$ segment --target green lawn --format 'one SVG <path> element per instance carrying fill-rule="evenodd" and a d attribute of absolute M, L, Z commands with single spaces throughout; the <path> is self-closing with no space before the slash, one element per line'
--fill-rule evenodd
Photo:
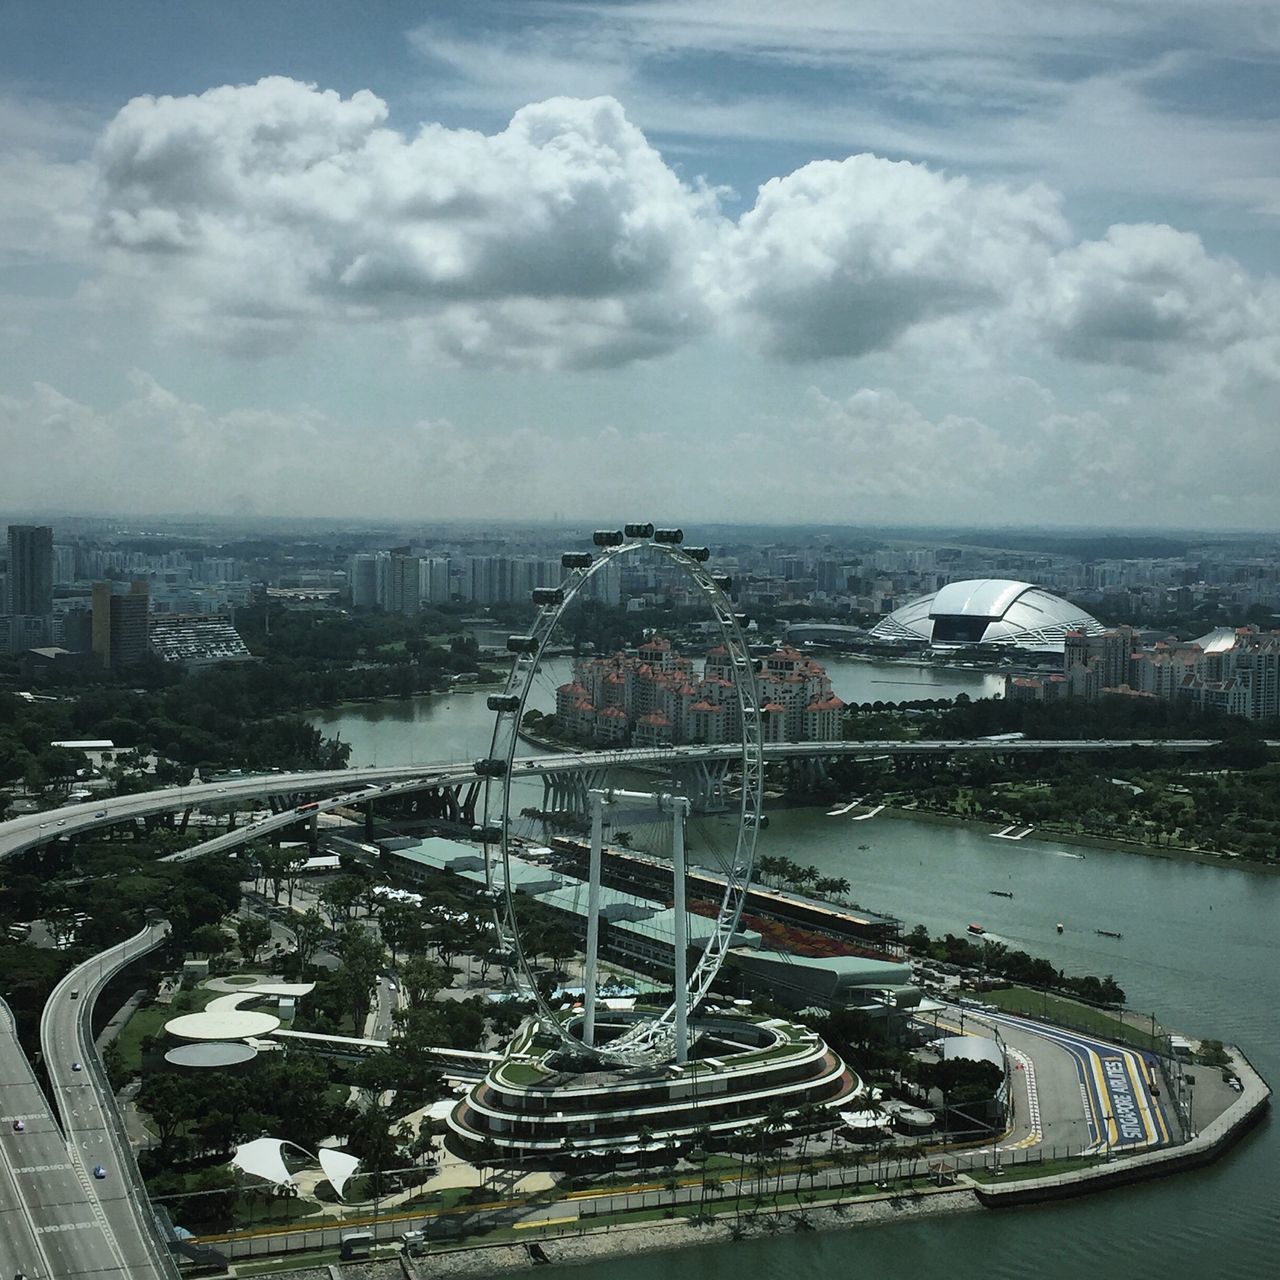
<path fill-rule="evenodd" d="M 504 1081 L 513 1085 L 532 1085 L 544 1082 L 548 1079 L 548 1073 L 539 1067 L 530 1063 L 512 1062 L 506 1062 L 500 1068 L 498 1074 L 499 1082 Z"/>
<path fill-rule="evenodd" d="M 141 1043 L 144 1037 L 160 1035 L 164 1025 L 174 1014 L 171 1008 L 155 1005 L 138 1008 L 122 1029 L 116 1041 L 123 1067 L 131 1074 L 137 1074 L 141 1068 Z"/>
<path fill-rule="evenodd" d="M 1125 1023 L 1112 1014 L 1064 997 L 1015 986 L 1010 988 L 983 992 L 981 999 L 1007 1012 L 1025 1014 L 1078 1029 L 1103 1039 L 1113 1040 L 1146 1049 L 1159 1048 L 1161 1043 L 1153 1040 L 1149 1032 Z"/>
<path fill-rule="evenodd" d="M 202 1011 L 211 1000 L 225 993 L 205 988 L 197 988 L 189 991 L 179 992 L 171 1005 L 147 1004 L 137 1009 L 121 1031 L 116 1041 L 124 1067 L 132 1073 L 138 1073 L 141 1065 L 141 1043 L 144 1037 L 161 1035 L 165 1022 L 184 1014 Z"/>

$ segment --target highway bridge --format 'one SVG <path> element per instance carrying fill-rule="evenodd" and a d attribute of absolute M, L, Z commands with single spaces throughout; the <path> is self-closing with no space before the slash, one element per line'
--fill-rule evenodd
<path fill-rule="evenodd" d="M 178 1272 L 159 1234 L 93 1043 L 90 1022 L 95 996 L 118 970 L 163 941 L 164 925 L 153 925 L 71 971 L 53 992 L 42 1015 L 41 1045 L 56 1107 L 51 1108 L 17 1039 L 10 1010 L 0 1000 L 0 1172 L 0 1275 L 95 1280 L 176 1280 Z"/>
<path fill-rule="evenodd" d="M 323 807 L 368 802 L 378 797 L 473 784 L 479 779 L 472 763 L 447 762 L 325 771 L 260 774 L 103 799 L 22 816 L 0 823 L 0 859 L 64 836 L 158 815 L 225 803 L 324 797 Z M 764 747 L 766 762 L 777 762 L 869 757 L 923 757 L 952 754 L 998 754 L 1006 756 L 1045 752 L 1072 754 L 1128 751 L 1137 748 L 1180 753 L 1198 753 L 1220 744 L 1214 739 L 1041 740 L 916 740 L 843 741 L 769 744 Z M 735 743 L 554 753 L 518 758 L 514 765 L 515 776 L 552 780 L 614 767 L 690 767 L 726 765 L 742 754 Z M 307 815 L 286 809 L 281 826 L 302 820 Z M 232 832 L 228 848 L 244 839 Z"/>
<path fill-rule="evenodd" d="M 96 997 L 116 973 L 163 942 L 168 925 L 160 921 L 77 966 L 60 981 L 45 1004 L 40 1025 L 41 1049 L 69 1154 L 82 1183 L 81 1214 L 88 1212 L 104 1230 L 109 1248 L 99 1259 L 99 1267 L 112 1261 L 124 1275 L 139 1280 L 176 1280 L 178 1270 L 162 1241 L 120 1116 L 93 1041 L 91 1018 Z M 103 1179 L 92 1175 L 98 1166 L 106 1172 Z"/>

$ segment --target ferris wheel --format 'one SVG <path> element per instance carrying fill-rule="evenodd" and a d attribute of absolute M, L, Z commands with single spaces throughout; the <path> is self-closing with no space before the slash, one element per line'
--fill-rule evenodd
<path fill-rule="evenodd" d="M 489 696 L 488 705 L 495 714 L 489 757 L 476 765 L 484 780 L 482 839 L 486 842 L 487 881 L 496 901 L 502 944 L 534 998 L 542 1031 L 574 1055 L 610 1065 L 643 1066 L 685 1060 L 689 1042 L 688 1019 L 709 991 L 737 931 L 751 878 L 762 815 L 763 765 L 760 716 L 753 663 L 743 632 L 745 623 L 729 601 L 730 579 L 707 570 L 708 549 L 683 546 L 683 531 L 631 523 L 623 529 L 595 532 L 596 552 L 566 552 L 560 559 L 565 575 L 559 586 L 534 589 L 532 598 L 539 611 L 527 634 L 508 637 L 512 666 L 502 693 Z M 590 781 L 578 790 L 589 811 L 591 838 L 586 882 L 574 881 L 585 896 L 586 935 L 582 1018 L 553 1007 L 540 990 L 527 933 L 531 911 L 529 896 L 518 892 L 525 848 L 517 750 L 526 713 L 545 692 L 544 656 L 566 614 L 627 561 L 648 561 L 672 575 L 706 610 L 719 646 L 715 680 L 730 741 L 717 741 L 721 757 L 728 751 L 741 788 L 735 811 L 714 820 L 699 820 L 692 870 L 686 860 L 686 837 L 692 799 L 669 780 L 654 779 L 652 769 L 688 758 L 689 749 L 661 742 L 640 753 L 621 743 L 567 755 L 567 767 L 581 770 Z M 596 1040 L 600 924 L 604 912 L 601 884 L 606 812 L 623 811 L 630 827 L 650 814 L 655 825 L 665 824 L 670 839 L 659 859 L 647 858 L 646 870 L 669 867 L 670 970 L 658 987 L 671 992 L 669 1003 L 633 1020 L 619 1033 Z M 637 779 L 661 783 L 652 791 L 637 788 Z M 649 772 L 636 774 L 638 762 Z"/>

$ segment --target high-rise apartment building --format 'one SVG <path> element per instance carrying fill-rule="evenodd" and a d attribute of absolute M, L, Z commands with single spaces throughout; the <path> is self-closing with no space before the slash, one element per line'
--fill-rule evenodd
<path fill-rule="evenodd" d="M 419 587 L 421 600 L 432 604 L 450 601 L 452 591 L 451 576 L 451 564 L 449 558 L 425 557 L 420 560 L 420 576 Z"/>
<path fill-rule="evenodd" d="M 420 557 L 405 554 L 393 553 L 390 558 L 385 606 L 388 611 L 409 614 L 418 613 L 420 604 Z"/>
<path fill-rule="evenodd" d="M 113 669 L 137 664 L 146 658 L 149 648 L 150 601 L 148 582 L 135 579 L 128 594 L 117 594 L 111 581 L 94 582 L 92 592 L 92 650 L 104 667 Z"/>
<path fill-rule="evenodd" d="M 47 526 L 9 525 L 8 532 L 9 573 L 8 613 L 17 616 L 48 617 L 52 614 L 53 562 L 52 528 Z"/>
<path fill-rule="evenodd" d="M 55 584 L 68 584 L 76 581 L 76 560 L 75 547 L 68 545 L 53 545 L 53 580 Z"/>
<path fill-rule="evenodd" d="M 348 568 L 348 581 L 352 607 L 363 608 L 375 608 L 379 602 L 378 584 L 379 574 L 378 557 L 372 554 L 360 553 L 351 557 Z"/>

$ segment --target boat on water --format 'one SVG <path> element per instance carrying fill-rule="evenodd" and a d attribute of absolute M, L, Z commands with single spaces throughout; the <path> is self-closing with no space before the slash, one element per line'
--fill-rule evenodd
<path fill-rule="evenodd" d="M 970 923 L 967 927 L 968 932 L 971 934 L 980 936 L 985 934 L 985 930 L 984 927 L 976 923 Z"/>
<path fill-rule="evenodd" d="M 1115 939 L 1120 939 L 1124 936 L 1120 932 L 1099 928 L 1095 929 L 1095 933 L 1099 935 Z"/>
<path fill-rule="evenodd" d="M 987 891 L 991 895 L 1012 899 L 1014 895 L 1011 891 L 991 889 Z"/>
<path fill-rule="evenodd" d="M 1064 931 L 1064 926 L 1062 922 L 1058 922 L 1056 926 L 1056 932 L 1061 935 Z"/>

